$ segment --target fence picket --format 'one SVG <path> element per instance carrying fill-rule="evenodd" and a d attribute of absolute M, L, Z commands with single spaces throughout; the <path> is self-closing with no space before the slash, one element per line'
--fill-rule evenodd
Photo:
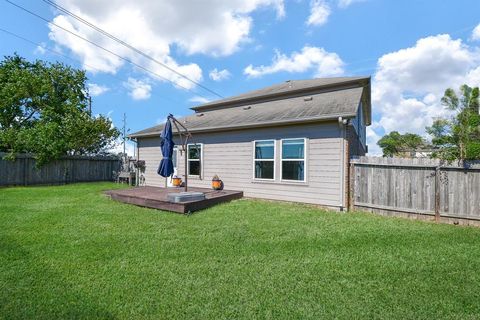
<path fill-rule="evenodd" d="M 60 184 L 77 182 L 100 181 L 114 181 L 115 173 L 120 170 L 121 162 L 118 158 L 113 157 L 95 156 L 91 157 L 83 156 L 74 156 L 64 157 L 58 160 L 52 162 L 40 168 L 35 167 L 35 159 L 32 155 L 24 154 L 19 154 L 14 161 L 4 160 L 3 158 L 6 154 L 0 152 L 0 186 L 28 185 L 49 184 Z"/>
<path fill-rule="evenodd" d="M 351 180 L 354 187 L 354 208 L 374 211 L 378 210 L 416 214 L 424 214 L 434 216 L 436 204 L 435 199 L 435 181 L 437 176 L 439 204 L 437 204 L 440 216 L 466 219 L 480 220 L 480 161 L 465 164 L 443 164 L 440 160 L 430 159 L 411 159 L 393 158 L 361 157 L 352 161 L 353 168 Z"/>

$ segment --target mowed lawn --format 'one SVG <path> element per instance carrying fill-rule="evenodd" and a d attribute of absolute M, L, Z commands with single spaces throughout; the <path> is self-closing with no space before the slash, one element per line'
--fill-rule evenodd
<path fill-rule="evenodd" d="M 0 189 L 0 318 L 47 319 L 69 318 L 132 319 L 139 318 L 162 319 L 302 319 L 336 318 L 431 319 L 480 319 L 480 229 L 397 219 L 359 213 L 339 214 L 303 205 L 249 200 L 239 200 L 209 209 L 190 216 L 162 212 L 113 202 L 102 194 L 102 190 L 120 187 L 109 182 L 61 186 Z"/>

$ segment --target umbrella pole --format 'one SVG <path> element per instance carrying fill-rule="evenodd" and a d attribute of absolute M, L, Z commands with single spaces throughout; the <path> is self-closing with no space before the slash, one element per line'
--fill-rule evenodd
<path fill-rule="evenodd" d="M 186 145 L 184 145 L 184 149 L 185 153 L 184 155 L 185 169 L 185 184 L 184 191 L 187 192 L 188 190 L 188 163 L 187 154 L 188 150 L 186 150 Z"/>
<path fill-rule="evenodd" d="M 188 142 L 188 138 L 192 136 L 191 135 L 187 128 L 181 123 L 171 114 L 170 113 L 169 117 L 175 126 L 180 137 L 181 142 L 182 144 L 182 148 L 184 152 L 184 162 L 185 178 L 185 182 L 184 191 L 187 192 L 188 190 L 188 160 L 187 156 L 188 150 L 187 151 Z M 185 133 L 180 132 L 179 126 L 183 129 L 184 129 Z M 182 134 L 186 135 L 184 140 L 183 141 L 182 137 Z"/>

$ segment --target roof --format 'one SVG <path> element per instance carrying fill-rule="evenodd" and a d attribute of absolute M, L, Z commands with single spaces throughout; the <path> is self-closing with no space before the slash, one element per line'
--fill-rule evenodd
<path fill-rule="evenodd" d="M 315 122 L 329 120 L 335 120 L 339 117 L 352 118 L 356 116 L 360 102 L 365 96 L 363 87 L 368 87 L 367 94 L 367 117 L 370 118 L 370 79 L 363 77 L 354 78 L 337 78 L 291 81 L 241 95 L 206 104 L 195 108 L 197 113 L 177 119 L 192 132 L 206 132 L 232 130 L 248 128 L 273 126 L 305 122 Z M 131 138 L 159 135 L 164 125 L 162 124 L 131 134 Z M 299 95 L 299 90 L 308 90 L 315 89 L 315 93 Z M 273 92 L 278 96 L 275 100 L 272 96 Z M 335 82 L 336 88 L 331 87 Z M 285 97 L 284 93 L 288 93 Z"/>
<path fill-rule="evenodd" d="M 351 84 L 357 84 L 362 81 L 370 83 L 370 77 L 334 77 L 332 78 L 322 78 L 303 80 L 288 80 L 284 82 L 267 87 L 242 94 L 206 103 L 190 108 L 196 111 L 205 111 L 214 107 L 239 104 L 260 99 L 279 98 L 277 97 L 284 95 L 290 95 L 320 89 L 326 89 L 328 88 Z"/>

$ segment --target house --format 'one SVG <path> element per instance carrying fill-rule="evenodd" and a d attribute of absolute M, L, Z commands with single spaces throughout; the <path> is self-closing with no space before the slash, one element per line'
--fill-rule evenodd
<path fill-rule="evenodd" d="M 196 187 L 210 187 L 212 177 L 217 174 L 223 181 L 226 189 L 243 191 L 245 196 L 249 197 L 310 203 L 343 210 L 348 205 L 348 165 L 350 157 L 363 155 L 367 152 L 366 137 L 366 128 L 371 122 L 371 98 L 370 77 L 344 77 L 289 81 L 258 90 L 193 107 L 194 114 L 179 119 L 193 135 L 192 144 L 188 145 L 187 159 L 188 185 Z M 164 187 L 166 180 L 156 173 L 161 157 L 159 135 L 164 125 L 158 125 L 129 135 L 137 141 L 137 157 L 147 163 L 144 175 L 146 185 Z M 184 155 L 176 150 L 173 159 L 180 177 L 185 173 Z"/>

